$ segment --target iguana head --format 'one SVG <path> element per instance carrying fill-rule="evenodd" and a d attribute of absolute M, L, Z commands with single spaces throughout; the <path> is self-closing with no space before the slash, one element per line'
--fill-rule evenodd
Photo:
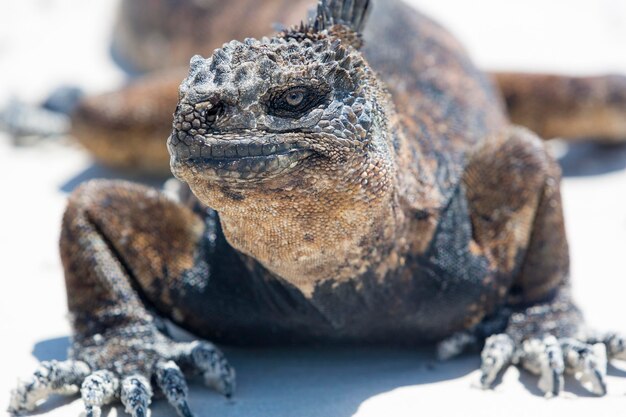
<path fill-rule="evenodd" d="M 218 211 L 227 237 L 233 246 L 261 261 L 264 265 L 285 278 L 309 277 L 327 274 L 334 276 L 351 255 L 346 254 L 375 236 L 372 223 L 389 207 L 394 174 L 393 153 L 386 112 L 389 105 L 386 93 L 358 49 L 360 37 L 355 29 L 362 25 L 366 8 L 359 11 L 353 7 L 344 25 L 336 15 L 328 15 L 337 2 L 322 1 L 319 5 L 317 22 L 281 33 L 270 39 L 235 41 L 226 44 L 207 59 L 196 56 L 191 61 L 189 74 L 180 87 L 179 103 L 175 115 L 173 132 L 168 142 L 173 174 L 189 184 L 200 200 Z"/>
<path fill-rule="evenodd" d="M 275 179 L 306 170 L 318 171 L 322 167 L 340 172 L 368 157 L 368 147 L 377 145 L 373 126 L 380 87 L 360 53 L 350 44 L 360 43 L 358 35 L 344 26 L 337 25 L 325 31 L 302 25 L 270 39 L 235 41 L 226 44 L 206 60 L 199 56 L 192 57 L 189 74 L 180 87 L 180 98 L 174 121 L 174 131 L 169 142 L 174 174 L 184 178 L 193 172 L 231 188 L 272 186 Z"/>

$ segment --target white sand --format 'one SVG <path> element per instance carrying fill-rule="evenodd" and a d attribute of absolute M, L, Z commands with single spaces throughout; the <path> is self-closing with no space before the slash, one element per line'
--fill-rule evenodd
<path fill-rule="evenodd" d="M 586 396 L 572 380 L 567 382 L 565 395 L 548 401 L 538 395 L 534 378 L 511 368 L 495 390 L 486 392 L 471 387 L 477 377 L 478 355 L 471 355 L 442 364 L 434 363 L 430 351 L 375 349 L 227 350 L 239 374 L 239 389 L 232 403 L 206 390 L 199 384 L 192 384 L 190 403 L 199 416 L 347 417 L 352 416 L 445 416 L 464 415 L 501 416 L 622 415 L 626 406 L 626 370 L 611 370 L 608 395 L 601 399 Z M 40 360 L 64 358 L 69 327 L 65 318 L 65 294 L 57 247 L 60 218 L 67 193 L 80 179 L 112 173 L 93 167 L 89 158 L 78 149 L 53 143 L 34 147 L 12 147 L 8 138 L 0 134 L 0 175 L 3 193 L 0 202 L 0 257 L 2 268 L 0 283 L 0 409 L 6 409 L 9 391 L 18 376 L 27 376 Z M 414 0 L 460 35 L 481 65 L 497 68 L 514 68 L 582 73 L 611 71 L 626 73 L 626 2 L 619 0 L 533 0 L 515 3 L 493 0 Z M 8 0 L 0 3 L 0 106 L 11 96 L 37 101 L 58 83 L 78 84 L 90 91 L 104 91 L 122 82 L 123 74 L 109 58 L 107 41 L 116 2 L 104 0 Z M 563 190 L 572 252 L 574 291 L 590 322 L 599 328 L 625 331 L 626 249 L 626 170 L 609 168 L 626 166 L 626 151 L 604 151 L 590 170 L 606 174 L 566 178 Z M 81 401 L 56 401 L 44 407 L 46 416 L 78 416 L 81 410 Z M 155 406 L 153 416 L 170 416 L 174 414 L 162 401 Z M 124 415 L 119 406 L 108 411 L 108 416 Z M 594 162 L 583 158 L 585 165 Z"/>

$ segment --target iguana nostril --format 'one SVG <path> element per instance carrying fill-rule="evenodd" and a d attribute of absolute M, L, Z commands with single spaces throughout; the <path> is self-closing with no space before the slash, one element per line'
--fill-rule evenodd
<path fill-rule="evenodd" d="M 218 102 L 211 106 L 205 107 L 200 113 L 203 120 L 206 124 L 212 124 L 216 123 L 219 117 L 225 113 L 226 106 L 222 102 Z"/>
<path fill-rule="evenodd" d="M 206 121 L 212 123 L 216 121 L 219 111 L 219 109 L 214 107 L 203 111 L 202 114 Z"/>

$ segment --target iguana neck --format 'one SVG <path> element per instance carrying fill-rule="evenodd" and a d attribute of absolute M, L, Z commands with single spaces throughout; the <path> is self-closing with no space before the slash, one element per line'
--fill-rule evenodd
<path fill-rule="evenodd" d="M 307 294 L 312 293 L 316 284 L 330 279 L 340 281 L 358 276 L 371 269 L 376 269 L 393 247 L 398 229 L 395 206 L 389 203 L 366 207 L 362 205 L 352 207 L 336 206 L 326 202 L 314 212 L 310 210 L 310 203 L 322 203 L 305 197 L 291 207 L 291 212 L 287 213 L 271 201 L 261 210 L 248 210 L 244 213 L 221 211 L 220 218 L 224 234 L 232 246 L 243 253 L 252 257 L 274 274 L 293 284 Z"/>
<path fill-rule="evenodd" d="M 218 212 L 225 236 L 235 249 L 253 258 L 274 274 L 298 287 L 306 294 L 312 294 L 316 284 L 328 280 L 342 281 L 359 276 L 368 271 L 381 271 L 391 265 L 387 258 L 396 256 L 406 239 L 402 237 L 407 229 L 406 217 L 398 197 L 399 186 L 394 157 L 380 159 L 377 154 L 377 159 L 358 164 L 366 167 L 367 175 L 359 171 L 333 172 L 297 172 L 274 184 L 271 189 L 254 186 L 233 192 L 211 182 L 190 183 L 195 194 L 203 201 Z"/>

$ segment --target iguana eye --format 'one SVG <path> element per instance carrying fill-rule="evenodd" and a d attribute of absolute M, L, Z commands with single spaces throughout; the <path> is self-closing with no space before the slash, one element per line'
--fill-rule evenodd
<path fill-rule="evenodd" d="M 303 102 L 304 98 L 304 92 L 300 89 L 293 89 L 289 91 L 288 92 L 285 99 L 288 104 L 292 106 L 297 106 Z"/>
<path fill-rule="evenodd" d="M 267 112 L 271 115 L 284 118 L 291 118 L 296 119 L 302 117 L 311 110 L 327 101 L 327 97 L 329 91 L 327 87 L 322 85 L 308 86 L 301 85 L 292 87 L 285 90 L 274 91 L 270 93 L 266 100 Z"/>

